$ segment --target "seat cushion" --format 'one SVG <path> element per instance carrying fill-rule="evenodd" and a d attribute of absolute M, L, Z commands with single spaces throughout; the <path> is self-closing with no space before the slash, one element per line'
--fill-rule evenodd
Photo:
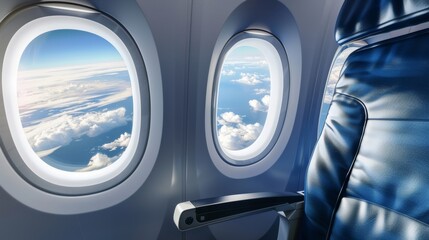
<path fill-rule="evenodd" d="M 418 232 L 416 236 L 427 236 L 429 217 L 429 170 L 429 31 L 422 31 L 417 33 L 367 46 L 351 54 L 345 64 L 342 75 L 338 83 L 324 129 L 316 146 L 307 174 L 305 211 L 315 237 L 322 238 L 329 237 L 343 239 L 355 236 L 359 232 L 359 239 L 390 238 L 392 234 L 399 239 L 409 233 L 401 233 L 405 224 Z M 389 228 L 385 232 L 366 221 L 374 221 L 380 218 L 388 218 Z M 344 230 L 346 222 L 349 228 L 357 227 L 354 231 Z"/>
<path fill-rule="evenodd" d="M 335 218 L 331 239 L 343 239 L 346 235 L 348 240 L 375 239 L 397 240 L 412 239 L 429 239 L 429 226 L 422 222 L 388 208 L 371 203 L 358 199 L 346 197 L 342 199 L 341 203 Z"/>

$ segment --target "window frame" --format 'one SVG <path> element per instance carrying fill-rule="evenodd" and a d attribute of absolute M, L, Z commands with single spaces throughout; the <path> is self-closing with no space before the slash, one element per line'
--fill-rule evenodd
<path fill-rule="evenodd" d="M 211 136 L 217 153 L 224 162 L 234 167 L 238 167 L 249 166 L 262 161 L 273 148 L 282 130 L 283 122 L 284 124 L 287 109 L 289 93 L 289 65 L 286 51 L 283 45 L 275 36 L 268 32 L 260 30 L 247 30 L 238 33 L 230 38 L 223 48 L 218 59 L 216 66 L 213 84 L 213 91 L 211 95 Z M 255 39 L 264 41 L 271 46 L 276 52 L 280 61 L 276 64 L 281 67 L 278 74 L 282 81 L 280 85 L 281 91 L 277 94 L 281 101 L 277 108 L 273 110 L 276 106 L 272 106 L 273 98 L 271 98 L 272 93 L 270 93 L 270 108 L 268 112 L 262 132 L 255 141 L 249 146 L 240 150 L 226 150 L 219 142 L 217 132 L 217 108 L 219 85 L 223 64 L 229 52 L 237 46 L 241 42 L 249 39 Z M 274 129 L 270 129 L 268 133 L 263 133 L 267 131 L 267 124 L 275 124 Z M 271 81 L 273 81 L 272 74 L 272 69 L 270 69 L 270 75 Z M 271 90 L 274 83 L 271 82 Z M 253 45 L 252 47 L 261 49 Z M 268 117 L 273 118 L 277 119 L 268 119 Z M 266 136 L 261 137 L 262 133 Z"/>
<path fill-rule="evenodd" d="M 144 63 L 138 47 L 127 31 L 117 22 L 108 16 L 97 11 L 76 5 L 64 4 L 39 4 L 16 12 L 7 18 L 1 30 L 8 41 L 1 47 L 3 55 L 1 73 L 2 78 L 1 87 L 1 95 L 0 122 L 4 122 L 0 128 L 0 136 L 3 151 L 8 161 L 14 169 L 26 182 L 43 191 L 54 194 L 68 196 L 77 196 L 98 193 L 114 187 L 122 182 L 132 174 L 141 161 L 147 145 L 150 125 L 150 100 L 148 79 Z M 50 30 L 65 29 L 83 30 L 92 33 L 105 39 L 113 45 L 120 53 L 127 66 L 128 71 L 130 75 L 133 95 L 133 123 L 130 143 L 121 158 L 113 164 L 99 171 L 85 172 L 70 172 L 57 169 L 43 162 L 32 149 L 24 133 L 19 116 L 17 103 L 13 96 L 16 92 L 12 86 L 17 80 L 8 81 L 5 76 L 9 76 L 19 64 L 22 52 L 25 50 L 26 46 L 20 48 L 21 54 L 15 54 L 14 37 L 19 35 L 20 30 L 24 31 L 28 28 L 33 31 L 31 39 L 21 40 L 29 43 L 36 37 Z M 49 27 L 47 31 L 36 28 L 39 23 L 55 25 Z M 14 62 L 12 67 L 7 66 L 8 62 Z M 98 28 L 100 32 L 91 31 Z M 122 157 L 126 161 L 119 161 Z M 9 57 L 15 59 L 8 61 Z"/>
<path fill-rule="evenodd" d="M 362 41 L 357 41 L 353 42 L 343 45 L 339 46 L 335 54 L 333 59 L 326 79 L 325 86 L 323 91 L 318 120 L 317 137 L 319 138 L 323 130 L 332 100 L 332 99 L 335 94 L 335 89 L 337 84 L 341 77 L 341 73 L 344 66 L 346 62 L 348 57 L 354 52 L 359 49 L 367 45 L 367 42 L 360 40 Z M 339 71 L 339 75 L 335 82 L 333 91 L 330 103 L 325 103 L 324 100 L 327 93 L 329 82 L 330 79 L 335 66 L 337 64 L 337 60 L 341 57 L 344 57 L 344 61 L 341 65 Z M 323 113 L 323 108 L 324 104 L 328 104 L 328 109 L 326 109 L 326 114 Z M 344 55 L 342 55 L 346 50 L 352 48 L 352 50 Z M 325 119 L 321 122 L 322 117 Z"/>

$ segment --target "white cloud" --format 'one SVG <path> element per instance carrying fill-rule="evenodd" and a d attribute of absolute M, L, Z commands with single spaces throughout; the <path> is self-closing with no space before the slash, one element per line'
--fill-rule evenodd
<path fill-rule="evenodd" d="M 244 123 L 242 117 L 232 112 L 225 112 L 218 117 L 218 122 L 221 126 L 218 130 L 218 140 L 221 145 L 226 148 L 232 150 L 237 150 L 245 148 L 249 146 L 257 139 L 260 134 L 262 130 L 263 126 L 259 123 L 250 124 Z"/>
<path fill-rule="evenodd" d="M 92 157 L 91 158 L 87 166 L 81 169 L 75 170 L 78 172 L 87 172 L 103 168 L 110 165 L 111 164 L 119 158 L 119 156 L 116 156 L 112 158 L 110 158 L 106 155 L 99 153 L 98 153 Z"/>
<path fill-rule="evenodd" d="M 257 100 L 255 99 L 253 99 L 249 101 L 249 106 L 251 107 L 253 111 L 261 111 L 265 110 L 263 104 Z"/>
<path fill-rule="evenodd" d="M 266 95 L 261 99 L 263 100 L 261 100 L 264 105 L 264 106 L 269 107 L 270 101 L 270 95 Z"/>
<path fill-rule="evenodd" d="M 43 122 L 37 125 L 25 128 L 25 132 L 28 140 L 34 151 L 43 153 L 48 150 L 60 147 L 68 144 L 75 139 L 77 139 L 85 135 L 89 137 L 94 137 L 120 126 L 127 125 L 126 112 L 125 108 L 119 108 L 115 110 L 98 112 L 91 112 L 76 116 L 68 115 L 64 115 L 58 118 Z"/>
<path fill-rule="evenodd" d="M 269 107 L 270 99 L 270 95 L 265 95 L 261 100 L 261 101 L 254 99 L 253 99 L 249 101 L 249 105 L 252 109 L 254 111 L 258 111 L 267 112 Z"/>
<path fill-rule="evenodd" d="M 60 147 L 57 147 L 50 149 L 42 151 L 37 152 L 37 155 L 41 158 L 42 158 L 51 154 L 60 148 L 62 146 L 58 146 Z"/>
<path fill-rule="evenodd" d="M 221 73 L 221 75 L 226 76 L 231 76 L 235 74 L 235 71 L 231 70 L 222 70 Z"/>
<path fill-rule="evenodd" d="M 220 115 L 218 119 L 219 124 L 224 125 L 226 125 L 232 123 L 241 123 L 242 121 L 242 117 L 232 112 L 225 112 Z"/>
<path fill-rule="evenodd" d="M 262 88 L 258 88 L 254 89 L 254 91 L 257 95 L 268 94 L 270 93 L 270 90 Z"/>
<path fill-rule="evenodd" d="M 119 138 L 110 143 L 105 143 L 107 144 L 102 145 L 102 148 L 106 150 L 113 151 L 117 149 L 118 148 L 124 148 L 128 146 L 131 136 L 129 133 L 125 132 L 126 133 L 121 134 Z"/>
<path fill-rule="evenodd" d="M 241 124 L 241 123 L 234 126 L 230 126 L 224 125 L 218 130 L 218 140 L 221 145 L 226 148 L 232 150 L 238 150 L 243 149 L 251 145 L 259 136 L 262 130 L 263 126 L 259 123 L 251 124 Z"/>
<path fill-rule="evenodd" d="M 234 82 L 241 83 L 239 84 L 252 85 L 256 85 L 261 83 L 263 82 L 259 79 L 260 77 L 260 76 L 256 74 L 244 73 L 242 73 L 240 74 L 241 78 L 236 80 L 231 80 Z"/>

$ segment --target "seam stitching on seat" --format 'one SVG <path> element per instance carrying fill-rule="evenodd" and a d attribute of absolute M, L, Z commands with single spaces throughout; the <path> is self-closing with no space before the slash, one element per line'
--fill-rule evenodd
<path fill-rule="evenodd" d="M 362 141 L 365 131 L 367 125 L 368 117 L 368 112 L 366 107 L 364 103 L 359 99 L 353 96 L 348 95 L 343 93 L 337 93 L 333 96 L 338 95 L 340 95 L 350 99 L 356 102 L 361 105 L 365 115 L 364 118 L 364 122 L 362 128 L 362 132 L 360 137 L 359 144 L 356 150 L 354 157 L 346 175 L 341 188 L 339 192 L 332 212 L 326 237 L 328 240 L 331 234 L 334 221 L 336 213 L 339 207 L 340 203 L 348 184 L 350 176 L 360 149 Z"/>

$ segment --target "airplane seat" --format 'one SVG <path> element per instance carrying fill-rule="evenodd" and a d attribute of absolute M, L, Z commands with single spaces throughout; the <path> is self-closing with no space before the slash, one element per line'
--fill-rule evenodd
<path fill-rule="evenodd" d="M 429 0 L 375 0 L 367 1 L 345 0 L 337 20 L 336 39 L 340 45 L 366 39 L 369 44 L 353 52 L 345 62 L 333 97 L 324 128 L 316 145 L 308 168 L 305 186 L 304 208 L 305 216 L 299 230 L 305 239 L 429 239 L 429 144 L 429 28 L 390 38 L 391 31 L 404 29 L 429 21 Z M 279 195 L 255 193 L 227 196 L 178 204 L 174 218 L 179 229 L 184 230 L 254 213 L 269 210 L 284 211 L 285 206 L 304 199 L 290 193 Z M 368 40 L 380 35 L 384 36 L 381 41 Z"/>
<path fill-rule="evenodd" d="M 308 169 L 305 190 L 306 238 L 314 239 L 429 239 L 429 193 L 427 189 L 429 183 L 429 29 L 416 32 L 370 44 L 352 53 L 346 61 L 336 88 L 324 128 L 316 146 Z M 345 1 L 337 21 L 336 38 L 338 43 L 343 44 L 429 21 L 429 1 L 389 0 L 355 1 Z"/>

